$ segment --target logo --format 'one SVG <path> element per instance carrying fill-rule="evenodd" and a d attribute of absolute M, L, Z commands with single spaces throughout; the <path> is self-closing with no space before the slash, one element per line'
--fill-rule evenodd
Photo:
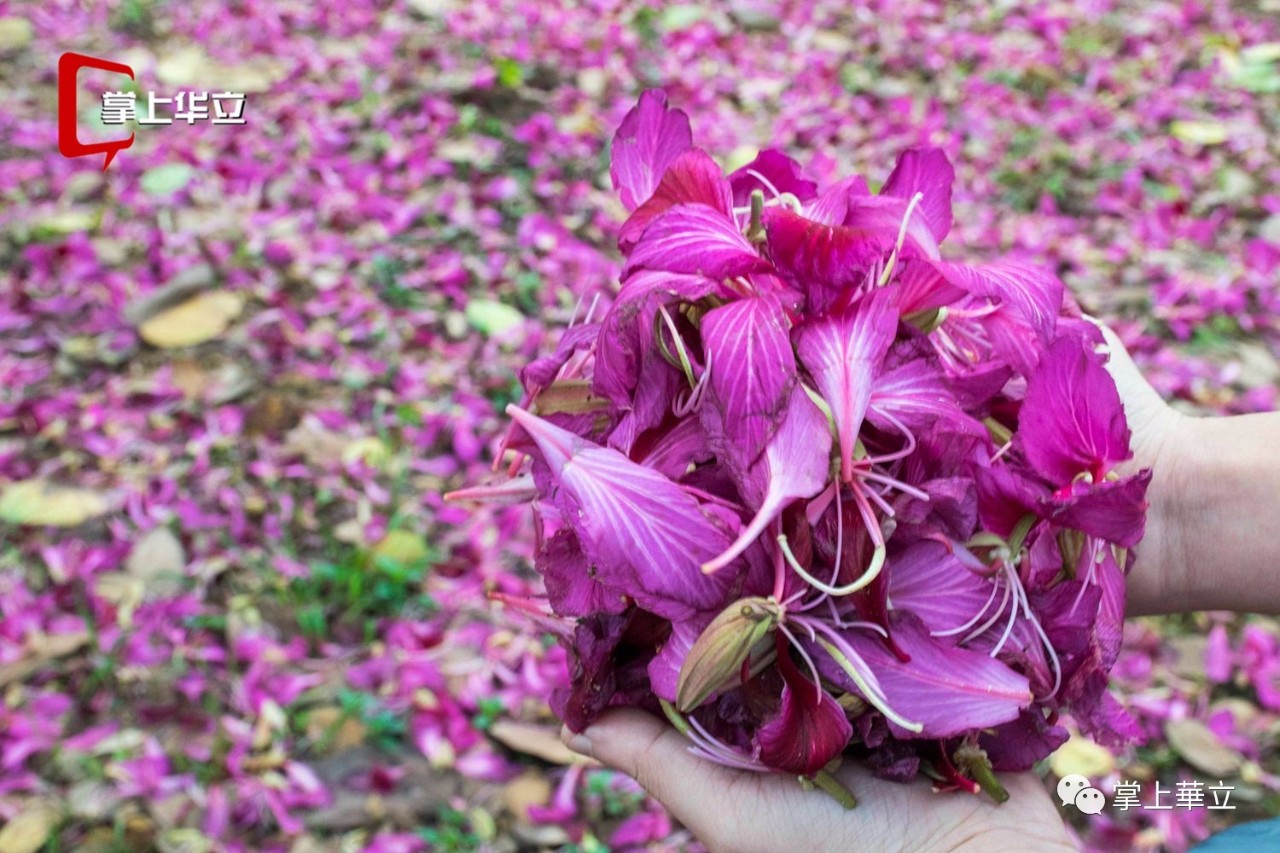
<path fill-rule="evenodd" d="M 73 158 L 105 153 L 103 168 L 104 173 L 118 152 L 132 146 L 136 134 L 131 134 L 127 139 L 88 144 L 79 141 L 77 125 L 77 73 L 83 68 L 95 69 L 126 76 L 134 80 L 134 72 L 130 66 L 68 51 L 59 58 L 57 91 L 58 105 L 58 150 L 64 157 Z"/>
<path fill-rule="evenodd" d="M 1087 778 L 1079 774 L 1071 774 L 1060 779 L 1057 785 L 1057 793 L 1063 806 L 1073 805 L 1085 814 L 1092 815 L 1100 814 L 1106 804 L 1106 800 L 1102 792 L 1092 786 Z"/>
<path fill-rule="evenodd" d="M 140 126 L 170 125 L 177 121 L 190 125 L 207 120 L 214 124 L 244 125 L 245 94 L 230 91 L 216 92 L 182 91 L 171 97 L 157 97 L 154 91 L 146 92 L 145 114 L 138 113 L 138 93 L 133 91 L 108 91 L 101 94 L 100 118 L 103 125 L 123 125 L 130 121 Z M 104 153 L 104 173 L 118 153 L 132 146 L 137 134 L 131 133 L 128 138 L 94 143 L 81 142 L 78 134 L 77 117 L 79 113 L 77 80 L 80 69 L 99 70 L 135 79 L 134 70 L 128 65 L 68 51 L 60 57 L 58 65 L 58 148 L 63 157 L 74 158 Z M 172 103 L 175 108 L 171 115 L 159 114 L 156 107 Z"/>
<path fill-rule="evenodd" d="M 1159 811 L 1177 808 L 1191 809 L 1204 808 L 1211 810 L 1236 810 L 1229 798 L 1235 787 L 1220 780 L 1216 785 L 1190 779 L 1177 780 L 1172 788 L 1167 788 L 1158 781 L 1154 782 L 1153 797 L 1143 798 L 1141 782 L 1121 779 L 1114 784 L 1112 807 L 1123 812 L 1132 809 Z M 1069 774 L 1059 780 L 1056 790 L 1062 806 L 1072 805 L 1084 814 L 1097 815 L 1107 806 L 1107 797 L 1082 774 Z M 1165 797 L 1173 793 L 1175 802 L 1169 804 Z M 1210 795 L 1212 802 L 1206 801 L 1206 792 Z"/>

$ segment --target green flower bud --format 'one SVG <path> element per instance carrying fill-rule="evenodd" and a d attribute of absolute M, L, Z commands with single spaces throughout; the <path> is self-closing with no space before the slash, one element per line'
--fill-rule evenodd
<path fill-rule="evenodd" d="M 756 645 L 765 639 L 781 618 L 781 612 L 776 602 L 765 598 L 753 597 L 737 601 L 729 605 L 712 621 L 695 642 L 682 666 L 677 685 L 677 709 L 686 713 L 697 707 L 711 695 L 737 682 L 743 665 Z"/>

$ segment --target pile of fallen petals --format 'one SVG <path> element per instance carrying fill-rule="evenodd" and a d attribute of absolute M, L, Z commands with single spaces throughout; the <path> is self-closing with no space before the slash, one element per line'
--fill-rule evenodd
<path fill-rule="evenodd" d="M 857 174 L 821 187 L 783 152 L 769 148 L 728 176 L 693 140 L 688 117 L 651 89 L 624 118 L 613 141 L 611 177 L 629 215 L 618 236 L 626 260 L 618 298 L 600 318 L 589 310 L 562 338 L 556 351 L 522 369 L 523 400 L 506 408 L 516 423 L 505 442 L 512 479 L 455 494 L 457 498 L 533 499 L 540 539 L 536 559 L 553 615 L 572 618 L 573 682 L 551 704 L 573 730 L 581 730 L 609 706 L 636 705 L 664 711 L 703 757 L 729 766 L 833 780 L 824 768 L 850 750 L 885 778 L 907 781 L 924 772 L 944 787 L 1005 796 L 992 770 L 1027 770 L 1068 740 L 1062 713 L 1103 744 L 1123 746 L 1141 732 L 1105 688 L 1122 639 L 1125 575 L 1143 531 L 1149 469 L 1121 478 L 1113 469 L 1132 456 L 1125 417 L 1098 328 L 1078 313 L 1056 278 L 1029 264 L 996 260 L 976 265 L 943 257 L 940 247 L 951 228 L 953 168 L 941 149 L 905 150 L 875 195 Z"/>

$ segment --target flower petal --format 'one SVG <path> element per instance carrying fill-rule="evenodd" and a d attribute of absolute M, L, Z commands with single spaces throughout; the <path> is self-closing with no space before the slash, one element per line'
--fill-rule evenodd
<path fill-rule="evenodd" d="M 826 417 L 798 385 L 792 392 L 785 417 L 763 453 L 739 485 L 745 499 L 758 508 L 756 515 L 727 550 L 702 566 L 703 572 L 715 572 L 742 554 L 782 512 L 790 501 L 811 498 L 826 487 L 831 441 Z"/>
<path fill-rule="evenodd" d="M 694 301 L 718 290 L 721 285 L 707 278 L 654 271 L 641 271 L 627 278 L 617 298 L 602 322 L 597 340 L 592 389 L 596 395 L 609 400 L 621 408 L 631 408 L 633 392 L 637 385 L 642 354 L 653 347 L 653 323 L 659 305 L 682 301 Z"/>
<path fill-rule="evenodd" d="M 710 207 L 700 204 L 678 204 L 665 211 L 649 224 L 632 250 L 624 271 L 625 276 L 638 269 L 650 269 L 697 275 L 719 280 L 755 272 L 768 272 L 771 268 L 741 232 L 733 219 Z"/>
<path fill-rule="evenodd" d="M 893 621 L 893 635 L 896 642 L 910 657 L 910 663 L 904 663 L 886 649 L 878 637 L 851 632 L 846 638 L 875 674 L 882 692 L 888 703 L 898 714 L 924 726 L 918 735 L 889 723 L 897 737 L 944 738 L 1010 721 L 1032 702 L 1032 697 L 1027 679 L 986 654 L 957 647 L 948 648 L 930 636 L 923 622 L 909 614 L 898 614 Z M 842 670 L 832 665 L 824 668 L 824 674 L 842 683 L 849 682 Z"/>
<path fill-rule="evenodd" d="M 610 173 L 613 184 L 627 210 L 635 210 L 652 195 L 667 168 L 679 155 L 692 146 L 692 135 L 688 118 L 684 111 L 668 108 L 664 91 L 654 89 L 643 92 L 637 104 L 624 118 L 619 127 L 612 144 Z"/>
<path fill-rule="evenodd" d="M 871 398 L 872 381 L 894 338 L 898 319 L 893 290 L 877 289 L 841 314 L 822 316 L 797 328 L 794 333 L 797 354 L 811 376 L 834 417 L 839 439 L 842 476 L 847 482 L 852 476 L 854 446 Z"/>
<path fill-rule="evenodd" d="M 616 450 L 592 444 L 512 405 L 506 410 L 535 441 L 561 492 L 571 500 L 563 516 L 575 529 L 584 551 L 607 586 L 624 588 L 644 609 L 673 620 L 687 618 L 695 611 L 721 607 L 731 577 L 711 578 L 697 570 L 702 563 L 722 552 L 729 543 L 729 536 L 702 513 L 696 500 L 665 476 L 631 461 Z"/>
<path fill-rule="evenodd" d="M 889 599 L 893 611 L 909 611 L 918 617 L 932 634 L 947 632 L 973 622 L 974 618 L 990 604 L 991 582 L 969 570 L 942 544 L 933 540 L 920 540 L 895 557 L 891 557 L 886 570 L 889 577 Z"/>
<path fill-rule="evenodd" d="M 1139 473 L 1124 479 L 1093 484 L 1079 484 L 1069 496 L 1055 495 L 1043 500 L 1047 507 L 1046 515 L 1055 525 L 1081 531 L 1127 548 L 1135 547 L 1143 537 L 1148 503 L 1144 497 L 1152 475 L 1151 469 L 1145 469 Z"/>
<path fill-rule="evenodd" d="M 620 614 L 627 606 L 624 589 L 606 584 L 606 579 L 600 575 L 582 550 L 573 529 L 563 528 L 544 541 L 536 557 L 535 567 L 544 580 L 549 601 L 556 614 L 569 617 L 579 617 L 599 613 Z"/>
<path fill-rule="evenodd" d="M 943 151 L 936 147 L 919 147 L 904 151 L 899 157 L 894 169 L 880 191 L 880 195 L 900 198 L 908 201 L 918 192 L 924 196 L 918 206 L 936 242 L 941 243 L 949 232 L 952 224 L 951 196 L 955 174 L 953 166 Z"/>
<path fill-rule="evenodd" d="M 760 152 L 753 161 L 733 172 L 729 177 L 735 207 L 744 207 L 749 204 L 751 192 L 759 188 L 764 194 L 766 199 L 773 199 L 777 194 L 789 193 L 803 203 L 814 198 L 817 192 L 817 184 L 804 176 L 803 171 L 796 161 L 776 149 L 767 149 Z"/>
<path fill-rule="evenodd" d="M 763 449 L 778 427 L 796 381 L 796 366 L 784 314 L 776 300 L 762 296 L 735 301 L 712 310 L 703 317 L 701 325 L 705 356 L 711 372 L 707 395 L 702 410 L 704 424 L 718 453 L 733 455 L 737 471 L 747 469 Z"/>
<path fill-rule="evenodd" d="M 854 731 L 842 707 L 823 689 L 805 676 L 791 659 L 786 643 L 778 642 L 778 667 L 784 682 L 779 711 L 756 732 L 756 742 L 759 747 L 761 761 L 768 766 L 786 772 L 810 776 L 821 770 L 848 745 Z"/>
<path fill-rule="evenodd" d="M 1115 382 L 1105 368 L 1100 355 L 1084 347 L 1076 336 L 1063 336 L 1052 344 L 1029 379 L 1015 440 L 1034 469 L 1057 486 L 1066 486 L 1080 474 L 1089 473 L 1096 484 L 1117 463 L 1130 457 L 1130 433 Z"/>
<path fill-rule="evenodd" d="M 684 152 L 671 163 L 651 197 L 632 213 L 622 227 L 619 237 L 619 246 L 625 254 L 634 246 L 647 226 L 659 215 L 674 205 L 686 203 L 702 204 L 720 212 L 726 219 L 733 219 L 733 202 L 729 185 L 720 168 L 711 157 L 701 150 L 694 148 Z"/>

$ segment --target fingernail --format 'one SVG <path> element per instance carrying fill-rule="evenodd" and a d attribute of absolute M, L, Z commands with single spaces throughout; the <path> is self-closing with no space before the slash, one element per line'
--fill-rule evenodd
<path fill-rule="evenodd" d="M 575 734 L 570 737 L 567 745 L 573 751 L 589 757 L 593 756 L 592 749 L 592 744 L 589 738 L 582 734 Z"/>

